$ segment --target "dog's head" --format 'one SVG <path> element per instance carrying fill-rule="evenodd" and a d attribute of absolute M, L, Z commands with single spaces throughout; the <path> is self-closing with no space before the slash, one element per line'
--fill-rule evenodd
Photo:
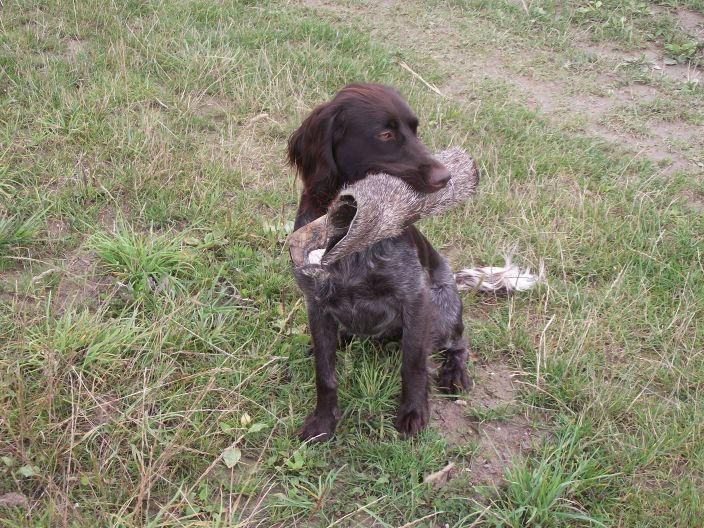
<path fill-rule="evenodd" d="M 417 137 L 418 118 L 397 91 L 390 87 L 376 84 L 351 84 L 342 89 L 330 102 L 318 106 L 288 140 L 288 161 L 296 168 L 303 182 L 306 195 L 318 206 L 326 207 L 344 185 L 360 180 L 370 173 L 384 172 L 402 179 L 419 192 L 431 193 L 442 189 L 450 179 L 450 172 L 435 159 Z"/>

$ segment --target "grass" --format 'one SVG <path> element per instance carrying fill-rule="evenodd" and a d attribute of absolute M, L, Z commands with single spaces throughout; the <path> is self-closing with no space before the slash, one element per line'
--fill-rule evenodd
<path fill-rule="evenodd" d="M 17 215 L 0 217 L 0 251 L 3 254 L 8 254 L 13 250 L 19 249 L 23 243 L 28 242 L 33 239 L 41 222 L 41 217 L 37 215 L 30 216 L 29 218 L 21 219 Z"/>
<path fill-rule="evenodd" d="M 702 50 L 684 46 L 693 37 L 672 20 L 633 2 L 578 3 L 568 13 L 552 2 L 529 2 L 529 17 L 521 5 L 486 1 L 394 4 L 381 16 L 364 3 L 341 2 L 328 9 L 281 2 L 51 2 L 29 5 L 7 2 L 3 9 L 0 60 L 0 502 L 11 492 L 21 493 L 30 507 L 0 505 L 2 526 L 459 526 L 695 526 L 704 516 L 702 406 L 704 331 L 704 219 L 692 204 L 692 196 L 704 196 L 700 175 L 692 166 L 669 171 L 621 146 L 582 132 L 567 115 L 544 115 L 525 105 L 507 72 L 499 81 L 453 65 L 460 56 L 496 54 L 503 72 L 532 71 L 532 79 L 576 77 L 572 90 L 588 94 L 608 70 L 611 87 L 641 82 L 640 73 L 587 58 L 574 35 L 587 32 L 588 40 L 645 45 L 651 34 L 696 65 Z M 296 209 L 297 190 L 284 161 L 285 140 L 311 108 L 354 79 L 396 84 L 419 114 L 423 140 L 434 149 L 459 144 L 476 157 L 483 175 L 480 193 L 470 204 L 420 225 L 437 248 L 454 248 L 453 265 L 494 264 L 516 243 L 518 260 L 535 268 L 542 258 L 548 271 L 549 285 L 513 298 L 464 297 L 466 330 L 478 362 L 505 365 L 521 384 L 517 397 L 488 408 L 471 401 L 456 419 L 474 432 L 463 444 L 444 430 L 441 419 L 412 441 L 399 440 L 392 425 L 400 388 L 398 346 L 355 340 L 337 356 L 342 417 L 335 439 L 324 445 L 302 445 L 293 434 L 313 405 L 314 385 L 303 301 L 291 277 L 285 241 Z M 693 128 L 701 123 L 701 90 L 648 80 L 660 97 L 614 108 L 608 124 L 645 134 L 654 121 Z M 512 444 L 502 482 L 484 486 L 470 468 L 482 453 L 482 428 L 520 420 L 541 440 L 531 450 Z M 445 41 L 398 40 L 395 24 L 413 25 L 433 34 L 439 23 L 464 48 L 460 55 Z M 443 90 L 459 77 L 463 92 L 455 98 L 440 98 L 398 64 L 401 59 Z M 422 480 L 452 461 L 458 468 L 441 487 Z M 683 136 L 683 151 L 701 160 L 698 139 Z M 693 0 L 667 3 L 668 10 L 703 8 Z M 554 69 L 570 60 L 576 70 Z"/>
<path fill-rule="evenodd" d="M 568 526 L 573 525 L 604 526 L 603 504 L 589 512 L 584 510 L 582 503 L 592 500 L 609 488 L 609 482 L 618 475 L 609 472 L 610 468 L 603 466 L 597 442 L 584 439 L 585 424 L 573 423 L 560 433 L 554 444 L 546 448 L 527 464 L 508 470 L 506 476 L 507 486 L 489 508 L 478 515 L 486 516 L 485 523 L 490 526 Z"/>

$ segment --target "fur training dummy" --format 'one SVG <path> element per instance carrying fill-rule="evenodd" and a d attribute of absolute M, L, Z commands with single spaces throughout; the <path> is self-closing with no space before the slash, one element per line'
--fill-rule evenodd
<path fill-rule="evenodd" d="M 289 238 L 290 255 L 294 265 L 299 271 L 315 280 L 325 280 L 328 275 L 326 267 L 349 254 L 365 249 L 379 241 L 399 235 L 410 225 L 423 218 L 440 214 L 466 201 L 475 193 L 480 178 L 474 161 L 463 149 L 451 148 L 440 152 L 434 156 L 450 171 L 451 178 L 446 187 L 432 194 L 419 193 L 399 178 L 382 173 L 372 174 L 341 191 L 329 207 L 327 214 L 293 232 Z M 507 260 L 505 267 L 468 268 L 455 273 L 456 282 L 461 290 L 476 289 L 483 291 L 523 291 L 533 286 L 539 280 L 527 270 L 522 270 Z"/>

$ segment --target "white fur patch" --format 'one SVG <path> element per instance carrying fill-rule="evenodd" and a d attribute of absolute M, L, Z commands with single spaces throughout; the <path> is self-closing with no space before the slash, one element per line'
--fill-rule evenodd
<path fill-rule="evenodd" d="M 528 268 L 523 269 L 511 263 L 510 257 L 508 257 L 503 267 L 492 266 L 488 267 L 466 268 L 455 273 L 455 278 L 459 290 L 467 290 L 476 289 L 483 292 L 490 292 L 503 291 L 508 292 L 529 290 L 544 279 L 544 271 L 542 270 L 536 275 Z"/>
<path fill-rule="evenodd" d="M 311 251 L 307 256 L 307 264 L 320 264 L 323 256 L 325 252 L 325 248 L 323 248 Z"/>

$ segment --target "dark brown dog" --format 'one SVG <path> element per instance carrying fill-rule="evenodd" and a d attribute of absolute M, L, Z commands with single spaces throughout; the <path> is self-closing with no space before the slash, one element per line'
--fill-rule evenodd
<path fill-rule="evenodd" d="M 402 436 L 415 434 L 426 425 L 429 418 L 427 356 L 433 350 L 443 351 L 443 360 L 438 382 L 441 389 L 451 392 L 465 390 L 469 383 L 466 370 L 467 346 L 463 335 L 462 306 L 453 274 L 447 264 L 415 227 L 410 227 L 399 237 L 384 240 L 329 265 L 330 280 L 322 291 L 294 269 L 294 275 L 305 297 L 315 358 L 317 397 L 316 407 L 297 433 L 304 440 L 323 441 L 333 435 L 338 417 L 335 361 L 339 330 L 349 334 L 402 338 L 402 391 L 396 426 Z M 449 171 L 433 157 L 417 136 L 418 119 L 400 95 L 391 87 L 373 84 L 352 84 L 342 89 L 333 100 L 316 108 L 288 140 L 288 160 L 297 169 L 304 186 L 295 223 L 295 230 L 325 214 L 328 205 L 342 187 L 375 172 L 384 172 L 402 179 L 418 191 L 432 193 L 444 187 L 450 179 Z"/>

